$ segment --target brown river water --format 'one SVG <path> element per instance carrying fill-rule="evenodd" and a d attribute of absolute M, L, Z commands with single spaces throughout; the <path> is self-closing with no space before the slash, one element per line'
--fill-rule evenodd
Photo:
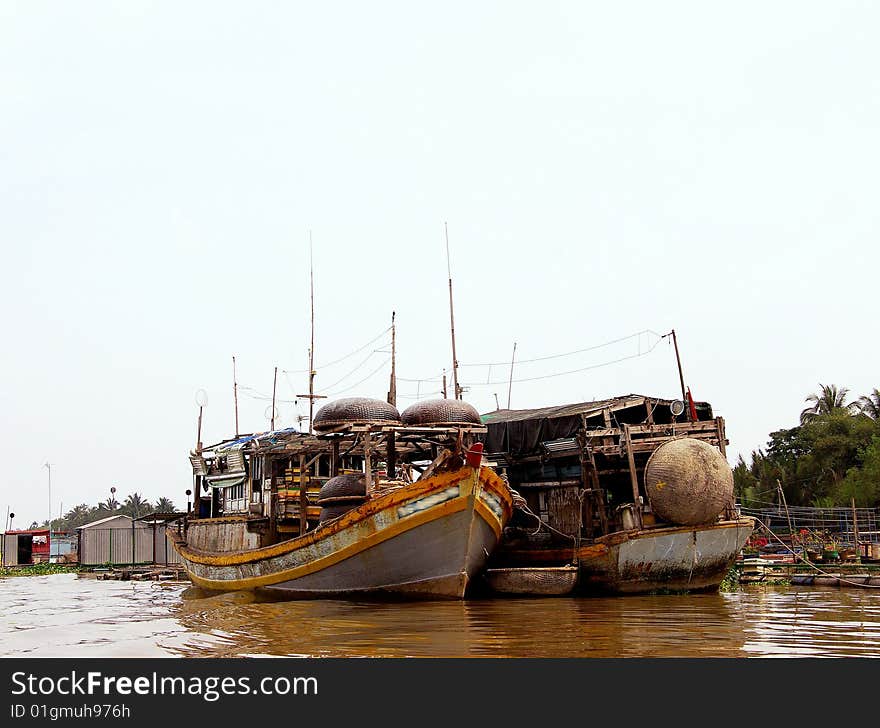
<path fill-rule="evenodd" d="M 472 599 L 459 602 L 267 601 L 250 593 L 209 594 L 185 584 L 103 581 L 66 574 L 0 579 L 0 656 L 189 657 L 283 656 L 592 657 L 677 657 L 880 656 L 880 590 L 749 585 L 736 591 L 711 594 L 565 598 Z"/>

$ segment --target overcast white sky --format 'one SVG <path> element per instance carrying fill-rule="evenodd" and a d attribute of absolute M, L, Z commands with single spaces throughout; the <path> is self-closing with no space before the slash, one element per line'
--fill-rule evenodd
<path fill-rule="evenodd" d="M 0 0 L 0 300 L 4 314 L 0 399 L 3 469 L 0 506 L 14 509 L 18 527 L 48 516 L 46 460 L 52 463 L 52 512 L 134 491 L 183 503 L 191 481 L 187 453 L 195 444 L 198 388 L 208 392 L 202 441 L 209 443 L 233 434 L 232 355 L 238 360 L 241 431 L 266 430 L 267 401 L 276 364 L 280 400 L 305 392 L 309 325 L 309 229 L 314 237 L 317 390 L 334 394 L 384 397 L 388 387 L 387 336 L 335 366 L 323 366 L 378 337 L 398 312 L 398 372 L 403 379 L 433 378 L 451 363 L 443 221 L 449 224 L 459 360 L 464 364 L 509 361 L 514 341 L 521 360 L 582 349 L 643 331 L 677 331 L 687 384 L 727 420 L 730 460 L 765 444 L 769 431 L 795 425 L 805 396 L 823 382 L 849 386 L 856 397 L 879 385 L 876 289 L 880 139 L 880 5 L 867 2 L 496 2 L 397 3 L 49 2 Z M 633 392 L 674 398 L 680 392 L 673 353 L 665 340 L 647 354 L 587 371 L 512 385 L 513 408 L 566 403 Z M 650 333 L 605 348 L 516 367 L 515 380 L 600 365 L 649 350 L 658 339 Z M 506 366 L 462 368 L 468 399 L 483 412 L 507 403 Z M 400 409 L 439 382 L 400 381 Z M 308 407 L 279 403 L 279 426 L 291 425 Z"/>

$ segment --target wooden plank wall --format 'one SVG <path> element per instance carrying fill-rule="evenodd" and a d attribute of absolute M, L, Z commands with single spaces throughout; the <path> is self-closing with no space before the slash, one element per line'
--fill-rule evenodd
<path fill-rule="evenodd" d="M 548 518 L 550 524 L 559 531 L 568 534 L 577 535 L 580 525 L 580 502 L 578 496 L 578 486 L 571 487 L 559 487 L 550 489 L 546 491 Z"/>

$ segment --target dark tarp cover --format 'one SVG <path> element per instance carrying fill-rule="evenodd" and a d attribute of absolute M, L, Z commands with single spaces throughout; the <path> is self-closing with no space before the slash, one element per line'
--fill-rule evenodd
<path fill-rule="evenodd" d="M 612 412 L 643 405 L 646 397 L 642 395 L 630 394 L 610 399 L 526 410 L 500 410 L 483 414 L 481 418 L 488 430 L 483 437 L 486 452 L 493 454 L 505 453 L 516 456 L 524 456 L 540 452 L 542 442 L 558 439 L 574 437 L 583 426 L 583 419 L 602 417 L 602 410 L 607 408 Z M 653 404 L 669 404 L 670 400 L 651 397 Z M 599 427 L 604 426 L 595 420 L 588 425 Z"/>

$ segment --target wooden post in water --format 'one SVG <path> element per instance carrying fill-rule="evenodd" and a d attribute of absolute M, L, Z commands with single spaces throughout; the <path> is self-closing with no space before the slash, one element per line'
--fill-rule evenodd
<path fill-rule="evenodd" d="M 855 505 L 854 496 L 851 500 L 853 523 L 854 545 L 856 552 L 857 559 L 861 561 L 861 555 L 859 541 L 859 537 L 857 513 Z"/>
<path fill-rule="evenodd" d="M 778 491 L 781 502 L 783 505 L 786 513 L 789 532 L 790 551 L 794 554 L 794 550 L 792 547 L 794 536 L 792 523 L 783 488 L 780 481 L 777 477 L 776 482 Z"/>

